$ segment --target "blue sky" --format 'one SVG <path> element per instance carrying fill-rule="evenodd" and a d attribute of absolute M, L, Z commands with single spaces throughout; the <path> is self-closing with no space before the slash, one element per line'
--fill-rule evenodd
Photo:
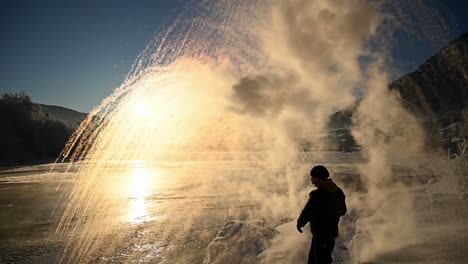
<path fill-rule="evenodd" d="M 114 88 L 120 85 L 140 52 L 144 49 L 148 42 L 184 8 L 186 0 L 83 0 L 79 1 L 41 0 L 0 0 L 0 93 L 25 91 L 30 94 L 35 102 L 47 104 L 59 105 L 85 112 L 89 111 L 100 103 L 106 96 L 110 95 Z M 468 4 L 460 0 L 440 0 L 446 8 L 445 12 L 452 14 L 456 27 L 450 33 L 451 38 L 468 30 Z M 411 47 L 397 55 L 406 70 L 410 70 L 428 58 L 436 47 L 415 51 Z"/>
<path fill-rule="evenodd" d="M 108 95 L 121 83 L 139 54 L 158 31 L 161 25 L 179 12 L 182 5 L 178 0 L 132 1 L 109 0 L 81 1 L 28 1 L 18 0 L 6 1 L 0 0 L 0 32 L 1 36 L 0 55 L 0 93 L 26 91 L 31 95 L 34 101 L 46 104 L 60 105 L 81 111 L 89 111 Z"/>

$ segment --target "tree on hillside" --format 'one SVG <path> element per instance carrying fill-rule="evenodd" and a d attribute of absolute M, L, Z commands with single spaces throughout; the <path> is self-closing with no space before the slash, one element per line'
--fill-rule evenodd
<path fill-rule="evenodd" d="M 6 93 L 0 96 L 0 122 L 2 129 L 0 129 L 0 161 L 20 161 L 49 159 L 58 156 L 72 132 L 66 125 L 56 120 L 52 119 L 42 112 L 41 108 L 32 102 L 31 97 L 23 92 L 20 93 Z"/>

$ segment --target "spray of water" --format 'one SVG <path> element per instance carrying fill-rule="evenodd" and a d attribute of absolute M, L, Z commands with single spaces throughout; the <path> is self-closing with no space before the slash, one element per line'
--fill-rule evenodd
<path fill-rule="evenodd" d="M 117 232 L 122 219 L 116 217 L 118 209 L 127 211 L 128 196 L 133 198 L 131 214 L 142 216 L 148 192 L 143 188 L 153 182 L 160 186 L 176 186 L 182 181 L 193 183 L 193 188 L 180 190 L 185 197 L 198 194 L 215 195 L 237 195 L 241 201 L 249 201 L 257 206 L 255 213 L 246 211 L 233 213 L 233 217 L 248 213 L 275 223 L 295 218 L 307 196 L 306 174 L 314 160 L 299 159 L 300 144 L 306 141 L 316 149 L 327 147 L 322 137 L 330 114 L 359 102 L 354 119 L 353 135 L 361 146 L 367 161 L 360 169 L 367 191 L 366 198 L 350 205 L 358 210 L 373 209 L 390 196 L 395 185 L 392 179 L 391 165 L 399 158 L 410 158 L 421 151 L 423 134 L 415 118 L 403 109 L 397 95 L 388 91 L 387 69 L 383 64 L 388 56 L 385 47 L 378 48 L 368 43 L 375 43 L 389 31 L 386 15 L 381 13 L 380 2 L 332 0 L 259 1 L 206 1 L 189 3 L 180 16 L 143 51 L 125 82 L 97 107 L 81 125 L 64 149 L 62 156 L 80 164 L 79 174 L 56 232 L 73 234 L 62 261 L 92 261 L 99 250 L 102 255 L 115 249 L 126 235 Z M 175 155 L 177 161 L 191 161 L 199 152 L 208 153 L 212 159 L 220 161 L 228 154 L 231 159 L 244 159 L 247 152 L 259 164 L 246 181 L 212 184 L 217 175 L 186 175 L 181 178 L 166 174 L 148 175 L 140 168 L 146 164 L 167 164 Z M 401 233 L 410 234 L 412 219 L 411 195 L 403 196 L 397 205 L 382 211 L 388 224 L 363 225 L 371 235 L 369 243 L 361 245 L 359 250 L 366 258 L 402 245 Z M 206 204 L 167 208 L 166 217 L 179 226 L 166 225 L 158 231 L 163 238 L 182 239 L 207 210 Z"/>

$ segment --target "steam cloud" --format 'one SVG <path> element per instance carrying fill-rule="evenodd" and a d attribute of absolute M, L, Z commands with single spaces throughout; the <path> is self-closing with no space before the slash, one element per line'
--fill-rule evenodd
<path fill-rule="evenodd" d="M 258 205 L 258 209 L 242 212 L 230 207 L 231 218 L 260 218 L 276 225 L 296 218 L 307 198 L 308 189 L 307 174 L 314 161 L 300 156 L 300 140 L 309 140 L 317 150 L 327 145 L 323 138 L 330 114 L 359 102 L 353 121 L 353 135 L 361 146 L 367 162 L 359 168 L 366 190 L 364 197 L 347 192 L 351 214 L 364 216 L 376 211 L 384 200 L 393 199 L 392 192 L 402 185 L 394 182 L 391 165 L 402 159 L 410 159 L 422 151 L 423 133 L 417 121 L 401 106 L 397 94 L 388 91 L 388 75 L 383 64 L 388 54 L 368 44 L 382 36 L 378 34 L 386 29 L 380 24 L 383 19 L 375 2 L 363 0 L 319 0 L 267 1 L 265 5 L 242 1 L 205 1 L 183 13 L 187 20 L 180 19 L 145 49 L 125 83 L 96 109 L 71 140 L 63 154 L 74 159 L 87 159 L 91 165 L 83 166 L 58 230 L 62 232 L 72 228 L 84 230 L 75 243 L 67 246 L 67 258 L 79 256 L 84 260 L 108 241 L 105 237 L 113 232 L 112 219 L 108 214 L 114 202 L 105 187 L 117 185 L 115 178 L 102 174 L 108 167 L 107 161 L 122 160 L 157 160 L 160 153 L 200 151 L 222 151 L 242 159 L 238 151 L 260 151 L 267 157 L 253 157 L 260 164 L 245 181 L 218 180 L 205 170 L 200 170 L 204 175 L 191 175 L 188 179 L 196 187 L 183 193 L 188 197 L 202 194 L 235 197 L 240 202 Z M 384 222 L 357 219 L 357 232 L 368 236 L 358 248 L 358 254 L 365 259 L 411 242 L 400 235 L 410 236 L 414 221 L 412 195 L 401 195 L 392 205 L 379 211 Z M 184 240 L 209 207 L 223 202 L 218 200 L 207 204 L 203 200 L 167 213 L 167 218 L 183 224 L 176 226 L 154 227 L 154 232 L 174 241 Z M 131 114 L 142 101 L 153 107 L 150 118 Z M 303 237 L 296 240 L 292 237 L 282 246 L 286 249 L 303 241 Z M 74 221 L 77 216 L 90 218 L 88 222 L 78 223 Z M 128 176 L 119 176 L 121 186 L 128 182 Z M 222 154 L 212 154 L 211 158 L 223 160 Z M 189 160 L 191 153 L 182 158 Z"/>
<path fill-rule="evenodd" d="M 295 139 L 324 133 L 329 115 L 335 111 L 356 103 L 358 90 L 365 91 L 365 95 L 360 101 L 354 115 L 353 136 L 362 148 L 362 152 L 368 162 L 360 167 L 361 176 L 368 192 L 366 198 L 358 201 L 350 199 L 350 207 L 364 215 L 377 209 L 401 184 L 395 183 L 391 167 L 400 160 L 411 159 L 422 152 L 424 134 L 417 120 L 401 106 L 398 95 L 388 90 L 388 81 L 382 62 L 387 60 L 385 50 L 371 49 L 365 42 L 382 36 L 376 35 L 378 26 L 382 19 L 375 6 L 366 1 L 290 1 L 281 3 L 273 10 L 271 28 L 265 30 L 263 43 L 275 71 L 273 77 L 267 78 L 261 75 L 243 78 L 233 86 L 235 100 L 240 108 L 239 113 L 257 118 L 269 117 L 270 124 L 277 122 L 278 130 L 282 129 L 290 140 L 282 141 L 288 144 L 298 143 Z M 359 233 L 368 235 L 366 244 L 360 245 L 358 254 L 364 259 L 369 259 L 383 252 L 405 246 L 401 241 L 412 242 L 414 237 L 414 218 L 413 197 L 409 194 L 398 196 L 400 200 L 387 208 L 381 210 L 384 214 L 382 218 L 383 224 L 358 221 Z M 299 185 L 303 182 L 297 180 L 298 171 L 292 170 L 290 175 L 284 175 L 290 183 L 288 190 L 289 200 L 300 204 L 300 198 L 294 194 L 301 194 Z M 289 133 L 287 128 L 296 125 L 281 120 L 287 115 L 289 120 L 295 120 L 301 123 L 300 129 L 295 129 L 293 134 Z M 366 65 L 362 63 L 362 57 L 367 59 L 371 62 Z M 288 80 L 278 76 L 295 76 Z M 319 147 L 321 142 L 315 142 L 315 147 Z M 295 157 L 290 157 L 290 164 Z M 293 208 L 300 208 L 297 203 Z"/>

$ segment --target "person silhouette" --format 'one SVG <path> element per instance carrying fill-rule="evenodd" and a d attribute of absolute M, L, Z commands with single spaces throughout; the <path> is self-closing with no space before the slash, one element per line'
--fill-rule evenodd
<path fill-rule="evenodd" d="M 312 168 L 310 172 L 311 182 L 317 189 L 310 192 L 308 200 L 297 221 L 297 230 L 302 234 L 302 229 L 308 222 L 313 236 L 308 258 L 308 264 L 331 264 L 333 260 L 331 255 L 335 244 L 335 240 L 338 236 L 338 225 L 341 216 L 345 215 L 347 209 L 345 201 L 345 195 L 341 189 L 330 179 L 328 170 L 323 166 L 319 165 Z"/>

